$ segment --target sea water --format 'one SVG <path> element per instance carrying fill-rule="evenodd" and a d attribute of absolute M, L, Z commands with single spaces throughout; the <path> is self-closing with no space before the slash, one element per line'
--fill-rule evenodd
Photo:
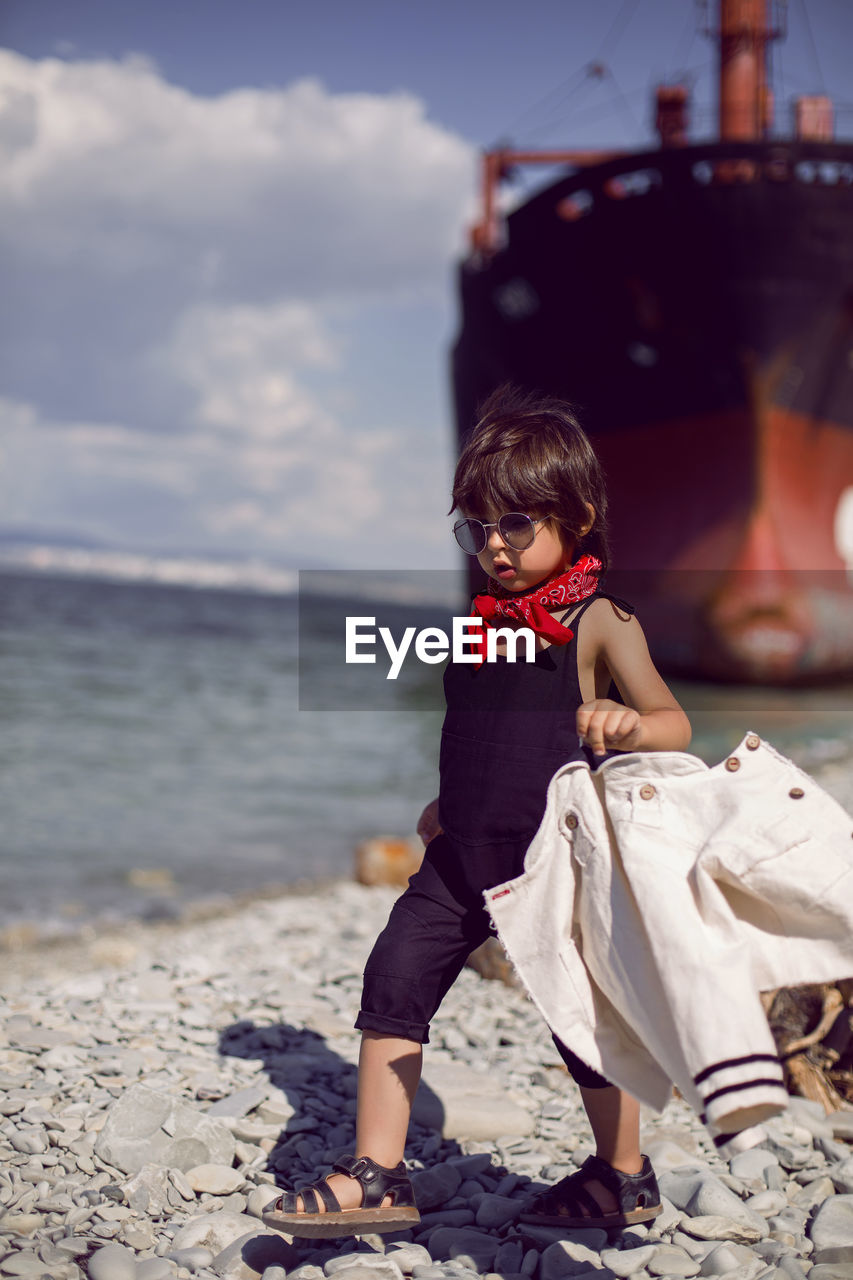
<path fill-rule="evenodd" d="M 201 900 L 253 893 L 350 874 L 355 844 L 373 835 L 412 836 L 421 808 L 436 792 L 438 741 L 442 715 L 441 667 L 425 668 L 415 700 L 405 685 L 378 709 L 299 710 L 297 599 L 293 592 L 113 581 L 27 572 L 0 572 L 0 926 L 32 921 L 44 932 L 70 931 L 91 920 L 168 917 Z M 672 686 L 694 723 L 693 752 L 712 764 L 728 753 L 749 727 L 820 776 L 828 768 L 841 778 L 853 756 L 853 687 L 796 691 L 734 688 L 679 682 Z"/>

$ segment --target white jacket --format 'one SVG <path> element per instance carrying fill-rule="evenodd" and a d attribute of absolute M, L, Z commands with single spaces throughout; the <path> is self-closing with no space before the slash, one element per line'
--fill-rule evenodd
<path fill-rule="evenodd" d="M 758 992 L 775 987 L 836 980 L 853 972 L 853 821 L 815 782 L 756 735 L 749 733 L 731 757 L 712 768 L 686 753 L 630 753 L 607 760 L 593 773 L 585 763 L 569 763 L 551 779 L 544 819 L 526 855 L 523 875 L 483 894 L 497 932 L 530 995 L 554 1032 L 588 1065 L 648 1105 L 663 1108 L 674 1084 L 716 1132 L 736 1132 L 782 1110 L 787 1103 L 782 1071 Z"/>

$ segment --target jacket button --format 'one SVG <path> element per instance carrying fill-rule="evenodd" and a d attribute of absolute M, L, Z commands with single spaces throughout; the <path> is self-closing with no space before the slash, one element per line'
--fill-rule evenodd
<path fill-rule="evenodd" d="M 794 799 L 798 799 L 803 798 L 805 793 L 803 789 L 799 787 L 793 787 L 789 792 L 789 796 Z"/>
<path fill-rule="evenodd" d="M 576 829 L 578 825 L 578 817 L 573 813 L 569 813 L 566 817 L 566 826 L 572 830 Z"/>
<path fill-rule="evenodd" d="M 756 750 L 760 745 L 760 739 L 756 734 L 751 734 L 746 737 L 745 742 L 747 749 L 752 750 Z"/>
<path fill-rule="evenodd" d="M 736 772 L 741 766 L 741 762 L 735 755 L 726 760 L 725 767 L 729 772 Z"/>
<path fill-rule="evenodd" d="M 656 793 L 654 785 L 649 784 L 645 784 L 640 788 L 639 793 L 640 797 L 646 800 L 653 798 Z"/>

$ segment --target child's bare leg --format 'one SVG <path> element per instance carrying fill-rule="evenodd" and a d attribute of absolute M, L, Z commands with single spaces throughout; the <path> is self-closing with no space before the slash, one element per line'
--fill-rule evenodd
<path fill-rule="evenodd" d="M 596 1143 L 596 1155 L 621 1172 L 634 1175 L 641 1171 L 643 1163 L 639 1142 L 639 1103 L 632 1097 L 615 1086 L 589 1088 L 581 1086 L 580 1091 Z M 612 1210 L 617 1206 L 613 1194 L 595 1180 L 585 1186 L 604 1211 Z"/>
<path fill-rule="evenodd" d="M 356 1141 L 356 1156 L 367 1155 L 385 1167 L 394 1167 L 403 1157 L 412 1106 L 421 1075 L 423 1047 L 419 1042 L 384 1035 L 368 1030 L 363 1033 L 359 1062 L 359 1075 Z"/>
<path fill-rule="evenodd" d="M 628 1094 L 614 1086 L 603 1088 L 589 1088 L 581 1087 L 580 1091 L 596 1142 L 596 1154 L 616 1169 L 628 1174 L 636 1174 L 641 1170 L 643 1162 L 639 1144 L 640 1112 L 639 1102 Z"/>
<path fill-rule="evenodd" d="M 420 1043 L 367 1030 L 363 1032 L 359 1060 L 357 1119 L 355 1156 L 367 1156 L 387 1168 L 393 1168 L 403 1157 L 411 1110 L 421 1073 L 422 1047 Z M 359 1183 L 343 1174 L 336 1173 L 329 1176 L 328 1182 L 343 1209 L 357 1208 L 362 1202 L 362 1191 Z M 383 1207 L 391 1203 L 390 1197 L 386 1197 Z"/>

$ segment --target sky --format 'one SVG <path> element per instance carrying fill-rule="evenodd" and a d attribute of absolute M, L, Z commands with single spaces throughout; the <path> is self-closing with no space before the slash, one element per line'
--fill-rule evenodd
<path fill-rule="evenodd" d="M 446 515 L 454 454 L 448 367 L 456 314 L 455 270 L 474 213 L 480 149 L 501 139 L 532 145 L 643 147 L 652 141 L 649 102 L 655 83 L 686 71 L 693 85 L 695 136 L 708 135 L 713 116 L 712 48 L 693 0 L 176 0 L 0 0 L 0 234 L 5 302 L 0 311 L 0 532 L 24 531 L 36 540 L 69 539 L 143 551 L 254 555 L 299 567 L 388 568 L 453 567 L 457 562 Z M 793 93 L 825 91 L 848 100 L 853 17 L 851 0 L 790 0 L 788 41 L 773 53 L 780 118 Z M 850 109 L 839 114 L 839 133 L 853 134 Z M 584 73 L 593 60 L 609 68 L 603 80 Z"/>

